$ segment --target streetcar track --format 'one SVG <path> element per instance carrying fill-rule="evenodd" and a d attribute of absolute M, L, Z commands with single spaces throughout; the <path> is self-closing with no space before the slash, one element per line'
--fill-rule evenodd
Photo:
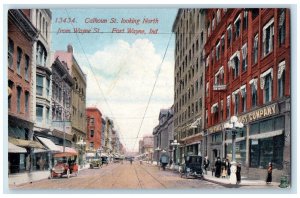
<path fill-rule="evenodd" d="M 155 177 L 147 170 L 142 166 L 140 166 L 141 168 L 142 169 L 146 172 L 157 182 L 165 188 L 167 188 L 167 186 L 161 182 Z"/>
<path fill-rule="evenodd" d="M 143 189 L 140 178 L 138 176 L 137 169 L 136 171 L 136 166 L 134 164 L 134 168 L 136 175 L 136 176 L 138 180 L 140 188 Z"/>

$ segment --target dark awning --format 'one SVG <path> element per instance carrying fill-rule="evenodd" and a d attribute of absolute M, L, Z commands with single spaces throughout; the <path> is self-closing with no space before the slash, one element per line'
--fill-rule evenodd
<path fill-rule="evenodd" d="M 13 144 L 19 146 L 24 147 L 35 148 L 39 148 L 44 149 L 44 146 L 38 142 L 37 141 L 29 140 L 18 139 L 10 137 L 9 137 L 8 141 Z"/>

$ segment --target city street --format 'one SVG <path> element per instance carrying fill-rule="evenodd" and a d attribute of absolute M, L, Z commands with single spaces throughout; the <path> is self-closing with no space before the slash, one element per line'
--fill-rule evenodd
<path fill-rule="evenodd" d="M 99 169 L 86 169 L 81 171 L 77 177 L 73 176 L 68 179 L 66 177 L 51 179 L 46 179 L 31 183 L 25 184 L 15 187 L 11 187 L 11 189 L 28 189 L 32 190 L 39 189 L 77 189 L 188 189 L 195 188 L 206 189 L 225 188 L 224 186 L 197 179 L 189 179 L 181 178 L 179 173 L 168 170 L 164 171 L 156 166 L 145 163 L 141 165 L 136 161 L 132 165 L 127 161 L 122 164 L 120 163 L 110 164 Z"/>

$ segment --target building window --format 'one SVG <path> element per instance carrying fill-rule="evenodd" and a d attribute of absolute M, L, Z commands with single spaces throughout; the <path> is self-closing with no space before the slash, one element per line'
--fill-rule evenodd
<path fill-rule="evenodd" d="M 90 125 L 92 125 L 93 127 L 94 123 L 94 118 L 90 118 Z"/>
<path fill-rule="evenodd" d="M 246 161 L 246 141 L 244 140 L 242 141 L 236 142 L 236 151 L 235 149 L 236 155 L 236 161 L 242 162 L 244 164 Z M 226 155 L 231 162 L 232 160 L 232 143 L 226 143 L 225 146 L 225 151 Z"/>
<path fill-rule="evenodd" d="M 237 39 L 240 35 L 240 22 L 241 24 L 240 16 L 237 16 L 239 17 L 235 20 L 234 24 L 235 32 L 235 39 Z"/>
<path fill-rule="evenodd" d="M 29 74 L 30 76 L 29 71 L 30 73 L 29 68 L 30 68 L 29 65 L 30 60 L 28 55 L 25 55 L 25 80 L 29 80 Z"/>
<path fill-rule="evenodd" d="M 8 66 L 11 68 L 13 68 L 13 64 L 14 48 L 14 44 L 13 39 L 12 41 L 9 37 L 8 39 Z"/>
<path fill-rule="evenodd" d="M 216 26 L 215 22 L 215 18 L 213 18 L 212 23 L 212 32 L 214 30 Z"/>
<path fill-rule="evenodd" d="M 231 45 L 232 39 L 232 28 L 230 24 L 227 29 L 227 47 L 228 49 Z"/>
<path fill-rule="evenodd" d="M 201 42 L 201 46 L 203 44 L 204 40 L 204 34 L 202 30 L 201 32 L 200 40 Z"/>
<path fill-rule="evenodd" d="M 19 74 L 20 76 L 21 72 L 21 66 L 22 52 L 21 48 L 17 47 L 17 74 Z"/>
<path fill-rule="evenodd" d="M 248 11 L 244 11 L 243 22 L 243 30 L 246 30 L 248 27 Z"/>
<path fill-rule="evenodd" d="M 93 150 L 94 148 L 94 142 L 90 142 L 90 150 Z"/>
<path fill-rule="evenodd" d="M 43 119 L 43 106 L 39 105 L 37 105 L 36 108 L 36 121 L 40 123 L 42 123 Z"/>
<path fill-rule="evenodd" d="M 43 43 L 38 42 L 37 46 L 37 50 L 36 55 L 37 65 L 44 66 L 46 66 L 47 54 L 47 52 L 45 48 L 42 44 Z"/>
<path fill-rule="evenodd" d="M 278 97 L 280 98 L 284 96 L 285 92 L 285 61 L 283 61 L 279 63 L 278 70 Z"/>
<path fill-rule="evenodd" d="M 279 30 L 278 36 L 279 42 L 279 46 L 282 46 L 285 42 L 285 31 L 286 27 L 285 18 L 285 10 L 286 9 L 282 8 L 280 9 L 279 10 L 279 23 L 278 32 Z"/>
<path fill-rule="evenodd" d="M 237 90 L 232 93 L 232 98 L 234 106 L 234 115 L 238 115 L 239 105 L 239 93 L 238 95 L 239 90 L 240 89 Z"/>
<path fill-rule="evenodd" d="M 230 101 L 231 103 L 230 98 L 230 94 L 228 97 L 227 95 L 226 109 L 226 117 L 229 118 L 230 116 Z"/>
<path fill-rule="evenodd" d="M 17 113 L 20 113 L 21 111 L 21 98 L 22 88 L 18 86 L 17 89 Z"/>
<path fill-rule="evenodd" d="M 270 69 L 263 73 L 260 78 L 261 88 L 263 91 L 263 100 L 264 104 L 270 102 L 271 102 L 272 98 L 272 84 L 273 72 L 273 68 L 270 68 Z"/>
<path fill-rule="evenodd" d="M 239 60 L 238 56 L 234 56 L 232 60 L 232 63 L 230 63 L 234 65 L 232 66 L 233 68 L 233 74 L 232 72 L 233 76 L 233 79 L 236 79 L 238 77 L 239 73 Z"/>
<path fill-rule="evenodd" d="M 10 111 L 11 107 L 11 103 L 12 97 L 13 93 L 12 95 L 13 89 L 13 87 L 14 83 L 10 80 L 8 80 L 8 87 L 10 88 L 10 92 L 11 92 L 8 97 L 8 108 Z"/>
<path fill-rule="evenodd" d="M 252 108 L 256 107 L 257 105 L 257 79 L 252 79 L 249 83 L 251 86 L 251 104 Z"/>
<path fill-rule="evenodd" d="M 263 31 L 263 57 L 264 57 L 273 51 L 274 35 L 274 18 L 273 18 L 264 26 Z"/>
<path fill-rule="evenodd" d="M 44 95 L 43 94 L 43 76 L 37 75 L 36 76 L 36 94 L 40 96 Z"/>
<path fill-rule="evenodd" d="M 212 143 L 218 143 L 222 142 L 222 133 L 214 133 L 216 134 L 212 134 L 211 138 L 212 136 Z"/>
<path fill-rule="evenodd" d="M 216 60 L 217 62 L 220 58 L 220 40 L 216 46 Z"/>
<path fill-rule="evenodd" d="M 225 37 L 226 36 L 222 35 L 221 40 L 221 53 L 223 54 L 225 51 Z"/>
<path fill-rule="evenodd" d="M 46 121 L 49 126 L 50 123 L 50 108 L 48 107 L 46 107 Z"/>
<path fill-rule="evenodd" d="M 243 45 L 242 50 L 242 72 L 245 72 L 247 69 L 247 59 L 248 61 L 247 56 L 247 43 Z"/>
<path fill-rule="evenodd" d="M 47 99 L 49 97 L 50 93 L 50 81 L 47 77 L 46 82 L 46 89 Z"/>
<path fill-rule="evenodd" d="M 242 112 L 246 112 L 246 106 L 247 96 L 246 89 L 246 85 L 245 85 L 240 88 L 240 89 L 242 100 Z"/>
<path fill-rule="evenodd" d="M 27 91 L 25 91 L 25 112 L 28 113 L 29 111 L 29 92 Z"/>
<path fill-rule="evenodd" d="M 258 34 L 256 34 L 253 41 L 253 62 L 255 65 L 258 61 Z"/>
<path fill-rule="evenodd" d="M 252 20 L 254 20 L 259 14 L 259 9 L 251 9 L 252 13 Z"/>
<path fill-rule="evenodd" d="M 94 130 L 90 130 L 90 137 L 93 138 L 94 136 Z"/>
<path fill-rule="evenodd" d="M 221 19 L 221 17 L 220 14 L 221 16 L 220 12 L 221 14 L 220 9 L 218 9 L 217 12 L 217 24 L 220 23 Z"/>

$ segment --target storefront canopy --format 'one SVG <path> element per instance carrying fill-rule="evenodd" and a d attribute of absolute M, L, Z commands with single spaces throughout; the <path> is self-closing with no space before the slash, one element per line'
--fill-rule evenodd
<path fill-rule="evenodd" d="M 47 138 L 40 137 L 36 137 L 48 148 L 48 150 L 56 152 L 60 151 L 60 150 L 53 142 L 53 141 Z"/>
<path fill-rule="evenodd" d="M 29 140 L 18 139 L 10 137 L 9 137 L 8 141 L 13 144 L 19 146 L 24 147 L 35 148 L 39 148 L 44 149 L 44 146 L 38 142 L 37 141 Z"/>
<path fill-rule="evenodd" d="M 8 143 L 8 152 L 11 153 L 26 153 L 27 152 L 26 149 L 15 145 L 9 142 Z"/>
<path fill-rule="evenodd" d="M 67 153 L 77 154 L 77 152 L 74 148 L 66 147 L 65 148 L 65 152 Z M 60 152 L 64 152 L 63 150 L 63 146 L 56 146 L 58 147 Z"/>

